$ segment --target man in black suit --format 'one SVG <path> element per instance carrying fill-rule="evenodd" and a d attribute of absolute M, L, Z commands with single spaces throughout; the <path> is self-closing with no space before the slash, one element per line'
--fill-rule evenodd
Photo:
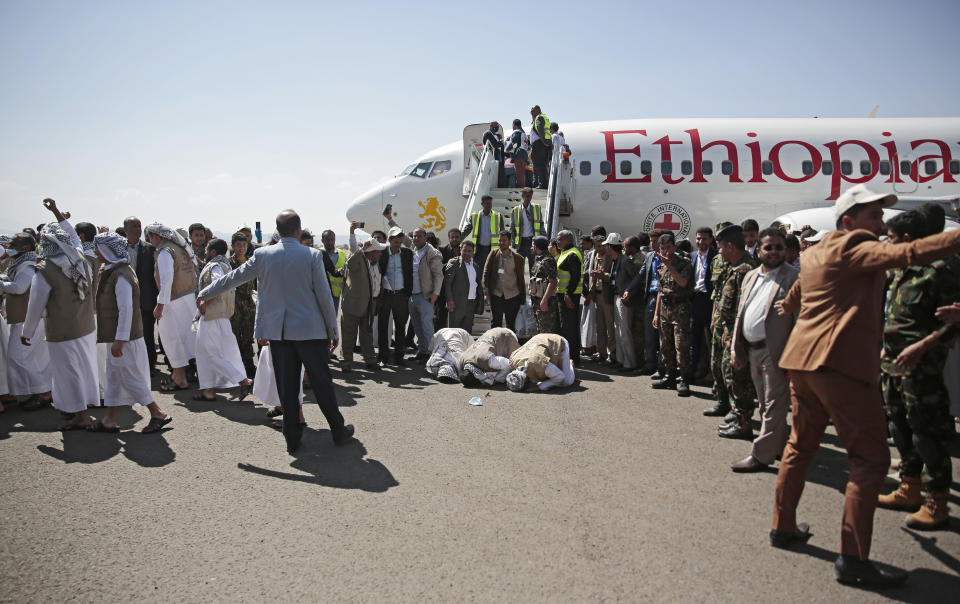
<path fill-rule="evenodd" d="M 455 257 L 459 256 L 462 234 L 458 228 L 453 228 L 448 231 L 448 244 L 438 247 L 441 254 L 442 266 L 446 266 L 449 260 Z M 436 331 L 447 326 L 448 318 L 448 312 L 446 304 L 446 289 L 444 286 L 441 290 L 436 306 L 437 310 L 437 314 L 434 321 L 434 327 Z"/>
<path fill-rule="evenodd" d="M 642 268 L 627 288 L 625 292 L 626 300 L 634 306 L 634 312 L 642 312 L 644 316 L 644 365 L 640 374 L 649 375 L 658 372 L 663 375 L 659 352 L 659 330 L 652 327 L 652 321 L 656 306 L 656 300 L 659 289 L 659 279 L 657 271 L 660 264 L 658 253 L 659 249 L 659 237 L 663 232 L 657 228 L 649 232 L 652 247 L 652 251 L 647 254 Z"/>
<path fill-rule="evenodd" d="M 413 253 L 411 249 L 403 246 L 404 234 L 400 227 L 392 227 L 388 234 L 389 248 L 380 256 L 379 266 L 383 281 L 381 291 L 378 315 L 378 328 L 379 360 L 385 363 L 390 362 L 390 340 L 388 334 L 388 324 L 391 313 L 394 321 L 394 345 L 393 362 L 398 365 L 405 365 L 403 354 L 406 341 L 405 330 L 409 313 L 408 303 L 413 291 Z"/>
<path fill-rule="evenodd" d="M 159 292 L 154 275 L 154 247 L 141 239 L 142 231 L 141 221 L 137 217 L 131 216 L 124 220 L 123 225 L 128 244 L 128 254 L 129 262 L 135 273 L 139 284 L 140 292 L 140 310 L 143 328 L 143 336 L 147 351 L 151 372 L 155 369 L 157 358 L 156 344 L 154 331 L 155 321 L 153 313 L 156 306 Z"/>
<path fill-rule="evenodd" d="M 699 363 L 706 337 L 706 331 L 709 327 L 713 307 L 711 297 L 713 286 L 711 280 L 711 263 L 718 250 L 714 247 L 714 236 L 711 227 L 700 227 L 696 233 L 696 243 L 697 249 L 691 256 L 691 262 L 694 273 L 694 289 L 692 297 L 691 332 L 691 359 L 690 366 L 692 375 L 695 380 L 701 379 L 709 370 L 710 362 L 708 357 L 703 371 L 698 371 Z"/>

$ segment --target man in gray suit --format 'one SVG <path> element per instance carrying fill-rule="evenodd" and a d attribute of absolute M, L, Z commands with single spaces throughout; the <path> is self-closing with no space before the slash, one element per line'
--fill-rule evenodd
<path fill-rule="evenodd" d="M 254 330 L 255 337 L 269 340 L 280 401 L 283 409 L 283 432 L 291 455 L 299 447 L 302 431 L 299 419 L 299 395 L 302 364 L 308 374 L 319 405 L 329 425 L 334 443 L 339 446 L 350 442 L 354 431 L 353 425 L 346 425 L 337 405 L 328 364 L 330 352 L 338 345 L 336 313 L 321 253 L 317 250 L 300 244 L 301 226 L 300 217 L 292 210 L 285 210 L 276 217 L 276 227 L 281 239 L 278 244 L 259 248 L 244 264 L 210 284 L 197 297 L 198 302 L 209 299 L 251 280 L 258 279 L 258 300 Z"/>
<path fill-rule="evenodd" d="M 779 360 L 796 320 L 796 314 L 779 315 L 773 305 L 784 298 L 799 276 L 799 272 L 785 261 L 785 235 L 777 228 L 768 228 L 760 233 L 758 250 L 761 265 L 747 273 L 743 279 L 734 329 L 734 337 L 731 361 L 737 370 L 749 363 L 752 379 L 757 393 L 762 421 L 761 434 L 754 440 L 751 455 L 731 465 L 733 472 L 753 472 L 765 470 L 783 450 L 788 436 L 787 419 L 790 403 L 789 385 L 785 371 L 779 368 Z"/>

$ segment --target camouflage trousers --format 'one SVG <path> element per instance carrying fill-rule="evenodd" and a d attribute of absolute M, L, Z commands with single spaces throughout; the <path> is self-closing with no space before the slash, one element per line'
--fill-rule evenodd
<path fill-rule="evenodd" d="M 540 311 L 541 298 L 537 297 L 531 297 L 531 304 L 534 309 L 535 316 L 539 333 L 559 334 L 559 308 L 556 296 L 552 296 L 548 301 L 548 307 L 547 311 Z"/>
<path fill-rule="evenodd" d="M 721 362 L 725 389 L 736 414 L 743 420 L 751 418 L 755 407 L 756 397 L 756 390 L 752 378 L 749 365 L 749 359 L 743 359 L 745 365 L 740 369 L 734 369 L 731 359 L 730 346 L 732 339 L 732 327 L 723 329 L 723 334 L 721 338 L 722 354 Z"/>
<path fill-rule="evenodd" d="M 248 376 L 252 376 L 255 371 L 253 344 L 254 337 L 254 323 L 256 311 L 256 306 L 251 299 L 247 299 L 236 295 L 234 313 L 230 319 L 231 327 L 236 339 L 243 364 Z"/>
<path fill-rule="evenodd" d="M 711 344 L 710 367 L 718 400 L 722 404 L 729 404 L 729 396 L 724 378 L 723 365 L 724 348 L 723 343 L 723 327 L 718 327 L 711 333 Z"/>
<path fill-rule="evenodd" d="M 668 375 L 677 375 L 681 378 L 688 381 L 690 377 L 690 327 L 691 305 L 689 299 L 681 302 L 668 303 L 662 297 L 659 320 L 660 340 L 660 348 L 664 366 L 667 370 Z"/>
<path fill-rule="evenodd" d="M 881 383 L 888 421 L 888 428 L 901 457 L 900 477 L 920 478 L 925 465 L 930 479 L 928 485 L 929 492 L 943 493 L 948 491 L 952 480 L 952 466 L 947 444 L 952 435 L 953 420 L 950 415 L 948 394 L 942 379 L 943 363 L 928 363 L 929 353 L 914 370 L 903 377 L 881 373 Z"/>

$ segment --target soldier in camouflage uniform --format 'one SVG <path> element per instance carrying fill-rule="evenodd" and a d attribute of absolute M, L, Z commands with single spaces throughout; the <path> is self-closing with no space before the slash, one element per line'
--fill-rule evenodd
<path fill-rule="evenodd" d="M 658 269 L 659 289 L 656 310 L 654 314 L 654 325 L 658 326 L 660 331 L 660 347 L 664 365 L 668 371 L 663 380 L 652 385 L 657 389 L 671 388 L 676 385 L 679 396 L 689 396 L 690 366 L 690 321 L 692 310 L 691 297 L 694 285 L 694 276 L 692 264 L 676 251 L 675 237 L 671 231 L 660 236 L 660 252 L 661 264 Z"/>
<path fill-rule="evenodd" d="M 943 381 L 943 372 L 950 345 L 960 329 L 957 324 L 943 324 L 935 316 L 936 308 L 960 301 L 960 259 L 953 257 L 924 266 L 914 266 L 893 270 L 887 294 L 887 308 L 883 339 L 883 355 L 881 365 L 881 382 L 889 429 L 901 457 L 900 471 L 901 485 L 893 493 L 879 496 L 878 506 L 913 511 L 907 518 L 907 526 L 918 529 L 936 529 L 949 525 L 947 498 L 952 479 L 951 459 L 946 444 L 953 432 L 948 393 Z M 916 212 L 907 212 L 897 216 L 887 224 L 889 240 L 894 243 L 908 242 L 923 235 L 927 225 Z M 929 477 L 927 488 L 929 496 L 922 510 L 921 475 L 924 466 Z"/>
<path fill-rule="evenodd" d="M 547 251 L 549 241 L 544 237 L 536 237 L 533 243 L 533 249 L 535 256 L 530 274 L 531 278 L 529 289 L 531 296 L 531 304 L 534 310 L 538 329 L 538 333 L 559 333 L 559 308 L 556 294 L 558 269 L 555 258 Z"/>
<path fill-rule="evenodd" d="M 711 339 L 710 369 L 714 384 L 714 392 L 717 402 L 714 407 L 704 410 L 702 415 L 723 417 L 730 411 L 729 396 L 726 387 L 722 369 L 723 347 L 723 327 L 719 317 L 720 308 L 719 304 L 723 285 L 729 267 L 722 254 L 717 253 L 711 262 L 710 270 L 712 311 L 710 327 Z M 718 233 L 733 223 L 727 222 L 722 222 L 716 225 L 715 233 Z"/>
<path fill-rule="evenodd" d="M 234 312 L 230 319 L 231 327 L 236 338 L 243 364 L 248 378 L 253 378 L 256 372 L 254 361 L 253 340 L 254 321 L 256 312 L 256 306 L 252 296 L 256 284 L 255 279 L 237 287 L 235 291 L 235 301 Z M 229 259 L 231 267 L 235 269 L 246 262 L 249 243 L 245 233 L 237 232 L 232 237 L 231 244 L 232 252 Z"/>
<path fill-rule="evenodd" d="M 718 435 L 725 438 L 753 439 L 751 420 L 755 404 L 756 394 L 748 363 L 739 369 L 735 369 L 730 360 L 734 328 L 743 278 L 751 270 L 760 264 L 753 255 L 746 252 L 742 227 L 732 224 L 720 231 L 716 236 L 720 246 L 720 253 L 725 259 L 727 266 L 718 303 L 716 328 L 722 328 L 721 343 L 722 351 L 721 364 L 724 384 L 728 395 L 733 405 L 733 421 L 718 426 Z"/>

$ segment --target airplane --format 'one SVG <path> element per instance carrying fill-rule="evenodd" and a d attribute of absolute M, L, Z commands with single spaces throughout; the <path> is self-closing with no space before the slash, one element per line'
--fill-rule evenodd
<path fill-rule="evenodd" d="M 655 228 L 671 230 L 680 238 L 692 237 L 698 227 L 753 218 L 764 225 L 786 223 L 795 230 L 806 224 L 819 229 L 835 229 L 832 207 L 837 197 L 849 187 L 862 182 L 873 191 L 897 193 L 899 211 L 932 201 L 942 204 L 952 218 L 951 207 L 960 197 L 960 118 L 725 118 L 643 119 L 570 123 L 561 124 L 569 154 L 554 150 L 549 189 L 537 191 L 533 201 L 543 205 L 551 236 L 561 228 L 585 232 L 597 224 L 626 236 Z M 383 208 L 391 203 L 395 220 L 408 231 L 418 227 L 435 232 L 443 242 L 449 229 L 465 227 L 482 194 L 493 195 L 495 209 L 506 213 L 519 201 L 519 189 L 498 186 L 492 153 L 479 142 L 489 123 L 467 125 L 462 139 L 431 150 L 410 163 L 400 174 L 382 181 L 352 201 L 346 210 L 347 220 L 365 222 L 364 231 L 388 230 Z M 960 224 L 948 220 L 948 228 L 959 228 Z"/>

